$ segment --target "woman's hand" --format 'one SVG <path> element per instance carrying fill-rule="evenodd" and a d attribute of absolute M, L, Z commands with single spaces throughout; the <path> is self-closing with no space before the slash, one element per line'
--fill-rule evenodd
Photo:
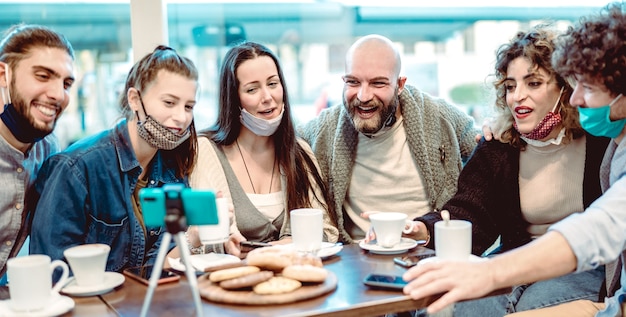
<path fill-rule="evenodd" d="M 195 248 L 201 247 L 202 245 L 199 236 L 198 226 L 189 226 L 186 232 L 187 241 L 190 247 Z"/>
<path fill-rule="evenodd" d="M 430 235 L 424 223 L 420 221 L 413 221 L 412 232 L 407 234 L 403 232 L 403 236 L 417 241 L 418 240 L 424 240 L 428 242 L 430 238 Z"/>
<path fill-rule="evenodd" d="M 225 251 L 227 253 L 235 256 L 240 257 L 241 253 L 240 242 L 243 241 L 247 241 L 247 239 L 238 231 L 235 232 L 229 235 L 229 239 L 224 243 Z"/>

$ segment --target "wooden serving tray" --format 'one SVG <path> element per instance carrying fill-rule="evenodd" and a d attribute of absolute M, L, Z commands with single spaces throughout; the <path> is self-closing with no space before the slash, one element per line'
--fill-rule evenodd
<path fill-rule="evenodd" d="M 200 296 L 210 301 L 231 304 L 254 305 L 263 305 L 291 303 L 320 296 L 327 293 L 335 290 L 337 286 L 337 278 L 335 274 L 329 271 L 325 282 L 318 284 L 303 283 L 303 286 L 293 292 L 281 294 L 267 295 L 256 294 L 251 290 L 243 290 L 239 291 L 231 290 L 226 290 L 208 280 L 207 275 L 201 276 L 198 280 Z"/>

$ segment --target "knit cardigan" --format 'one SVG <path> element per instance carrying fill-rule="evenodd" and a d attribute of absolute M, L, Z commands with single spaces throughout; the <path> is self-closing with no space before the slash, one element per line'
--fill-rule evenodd
<path fill-rule="evenodd" d="M 483 138 L 479 143 L 460 175 L 458 183 L 458 190 L 452 199 L 444 205 L 443 209 L 447 209 L 453 219 L 464 219 L 472 222 L 472 254 L 482 255 L 501 235 L 500 252 L 510 250 L 532 241 L 527 229 L 530 224 L 523 218 L 520 204 L 519 171 L 520 149 L 498 141 L 487 141 Z M 599 172 L 602 159 L 609 140 L 586 134 L 586 147 L 585 167 L 582 186 L 583 204 L 585 208 L 601 195 Z M 434 223 L 442 219 L 438 212 L 431 212 L 421 217 L 414 219 L 425 223 L 431 235 L 428 247 L 434 248 Z"/>
<path fill-rule="evenodd" d="M 441 208 L 452 196 L 456 191 L 457 179 L 460 173 L 463 161 L 467 160 L 476 145 L 475 136 L 480 132 L 473 126 L 473 119 L 454 106 L 420 91 L 414 87 L 406 85 L 399 97 L 400 107 L 410 151 L 419 168 L 429 200 L 430 208 L 435 209 Z M 345 229 L 343 204 L 348 190 L 358 145 L 358 134 L 344 105 L 338 105 L 324 110 L 320 115 L 299 129 L 300 136 L 310 144 L 317 158 L 323 176 L 327 182 L 336 209 L 340 240 L 351 244 L 353 240 Z"/>

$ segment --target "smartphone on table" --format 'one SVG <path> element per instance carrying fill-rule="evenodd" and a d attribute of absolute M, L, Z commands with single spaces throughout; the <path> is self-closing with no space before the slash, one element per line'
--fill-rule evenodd
<path fill-rule="evenodd" d="M 397 264 L 408 268 L 416 265 L 419 261 L 427 258 L 432 257 L 436 254 L 434 250 L 422 247 L 418 247 L 417 250 L 401 257 L 395 257 L 393 261 Z"/>
<path fill-rule="evenodd" d="M 149 285 L 149 281 L 153 270 L 153 265 L 146 265 L 148 266 L 134 267 L 128 268 L 123 270 L 124 275 L 134 279 L 146 285 Z M 180 280 L 180 276 L 177 274 L 168 270 L 161 270 L 157 284 L 161 284 L 175 282 Z"/>
<path fill-rule="evenodd" d="M 396 290 L 402 290 L 404 286 L 408 284 L 407 282 L 403 280 L 401 276 L 384 274 L 370 273 L 372 274 L 367 275 L 363 281 L 364 284 L 370 286 L 378 288 L 382 288 Z"/>
<path fill-rule="evenodd" d="M 242 241 L 238 244 L 240 244 L 240 248 L 241 252 L 249 252 L 254 249 L 259 248 L 266 247 L 270 247 L 273 245 L 272 244 L 264 242 L 248 241 Z"/>

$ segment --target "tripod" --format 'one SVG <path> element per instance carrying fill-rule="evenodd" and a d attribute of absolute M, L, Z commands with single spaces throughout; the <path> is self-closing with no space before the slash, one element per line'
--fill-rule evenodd
<path fill-rule="evenodd" d="M 191 266 L 190 253 L 184 238 L 184 232 L 187 227 L 187 223 L 185 215 L 181 196 L 181 192 L 184 186 L 164 186 L 166 211 L 165 220 L 165 224 L 167 231 L 165 232 L 161 242 L 154 267 L 150 277 L 148 290 L 144 300 L 140 316 L 145 317 L 147 314 L 163 265 L 171 240 L 174 239 L 175 243 L 179 248 L 182 260 L 185 266 L 185 272 L 192 294 L 198 317 L 203 317 L 201 301 L 198 288 L 197 279 L 195 275 L 195 269 Z"/>

